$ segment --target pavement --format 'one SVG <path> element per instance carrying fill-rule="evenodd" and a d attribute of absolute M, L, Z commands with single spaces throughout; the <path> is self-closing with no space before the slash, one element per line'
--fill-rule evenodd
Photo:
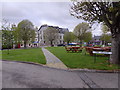
<path fill-rule="evenodd" d="M 72 72 L 60 69 L 50 68 L 43 66 L 39 65 L 35 65 L 23 63 L 14 62 L 10 61 L 2 61 L 2 70 L 1 69 L 0 72 L 2 71 L 2 84 L 2 88 L 88 88 L 88 87 L 84 82 L 77 74 L 77 73 Z"/>
<path fill-rule="evenodd" d="M 45 56 L 47 62 L 46 63 L 47 66 L 61 69 L 68 69 L 66 65 L 64 64 L 63 63 L 63 62 L 59 60 L 56 56 L 51 53 L 51 52 L 44 48 L 42 48 L 42 50 Z"/>
<path fill-rule="evenodd" d="M 2 86 L 2 70 L 1 72 L 2 68 L 2 61 L 0 61 L 0 90 L 1 90 Z"/>
<path fill-rule="evenodd" d="M 2 88 L 118 88 L 118 73 L 93 73 L 87 72 L 73 71 L 61 69 L 54 68 L 45 66 L 39 65 L 30 64 L 17 62 L 11 61 L 2 61 L 2 70 L 0 70 L 0 74 L 2 71 Z"/>

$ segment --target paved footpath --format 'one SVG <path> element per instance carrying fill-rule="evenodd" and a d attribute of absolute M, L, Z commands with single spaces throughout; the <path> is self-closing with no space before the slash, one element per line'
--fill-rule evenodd
<path fill-rule="evenodd" d="M 45 66 L 39 65 L 35 65 L 23 63 L 11 61 L 2 61 L 2 71 L 0 68 L 0 72 L 2 72 L 2 88 L 84 88 L 88 88 L 88 87 L 84 82 L 79 76 L 77 73 L 61 69 L 49 68 Z M 30 90 L 28 89 L 26 89 L 28 90 Z M 30 89 L 31 90 L 33 89 Z"/>
<path fill-rule="evenodd" d="M 52 67 L 62 69 L 67 69 L 67 66 L 62 63 L 62 61 L 61 61 L 54 55 L 49 51 L 47 49 L 43 48 L 42 49 L 42 50 L 45 56 L 47 61 L 46 65 L 50 67 Z"/>

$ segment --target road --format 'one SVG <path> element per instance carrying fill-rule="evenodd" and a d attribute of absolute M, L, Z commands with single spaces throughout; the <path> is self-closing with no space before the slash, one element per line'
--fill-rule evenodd
<path fill-rule="evenodd" d="M 116 73 L 90 73 L 77 71 L 73 71 L 58 69 L 50 68 L 45 66 L 39 65 L 35 65 L 23 63 L 7 61 L 2 61 L 2 70 L 0 70 L 1 73 L 2 71 L 2 88 L 117 88 L 118 86 L 118 74 Z"/>

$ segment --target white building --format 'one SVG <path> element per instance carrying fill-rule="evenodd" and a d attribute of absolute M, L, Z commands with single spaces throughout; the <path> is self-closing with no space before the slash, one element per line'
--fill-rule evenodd
<path fill-rule="evenodd" d="M 70 31 L 66 28 L 60 28 L 57 26 L 56 26 L 43 25 L 39 28 L 38 33 L 38 35 L 39 39 L 38 37 L 39 46 L 50 45 L 50 43 L 45 40 L 44 37 L 44 30 L 45 30 L 49 27 L 55 28 L 55 29 L 59 31 L 58 35 L 58 39 L 54 41 L 54 45 L 63 44 L 64 42 L 64 38 L 63 40 L 64 34 L 65 32 L 69 32 Z"/>

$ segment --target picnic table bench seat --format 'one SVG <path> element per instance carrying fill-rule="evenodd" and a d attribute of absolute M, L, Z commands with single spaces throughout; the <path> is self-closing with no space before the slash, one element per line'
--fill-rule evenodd
<path fill-rule="evenodd" d="M 69 52 L 69 51 L 76 52 L 81 52 L 82 50 L 82 48 L 80 47 L 65 47 L 66 51 Z"/>

